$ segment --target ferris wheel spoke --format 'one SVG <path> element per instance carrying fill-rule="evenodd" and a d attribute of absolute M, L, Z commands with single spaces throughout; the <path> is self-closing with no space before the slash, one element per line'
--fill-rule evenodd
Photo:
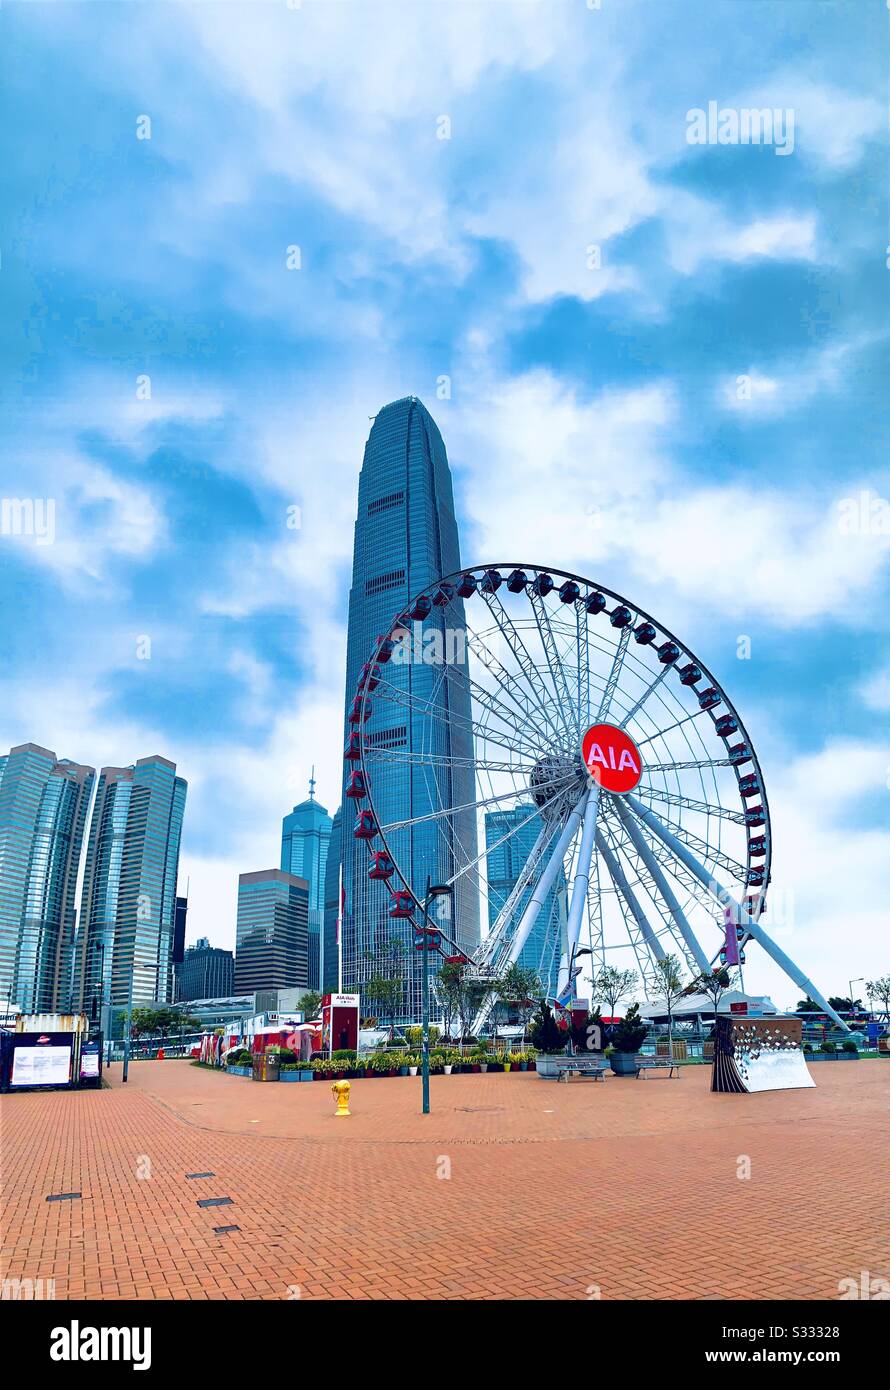
<path fill-rule="evenodd" d="M 531 702 L 521 686 L 517 694 L 517 675 L 510 673 L 484 643 L 481 634 L 467 632 L 467 647 L 474 655 L 500 683 L 502 689 L 509 693 L 510 697 L 517 706 L 523 719 L 527 721 L 543 720 L 545 727 L 539 729 L 540 736 L 545 739 L 548 728 L 551 735 L 558 735 L 559 730 L 550 717 L 548 696 L 543 686 L 537 687 L 532 677 L 533 666 L 530 657 L 525 664 L 514 648 L 510 649 L 519 666 L 522 677 L 528 681 L 535 703 Z M 499 624 L 498 629 L 509 645 L 509 638 Z"/>
<path fill-rule="evenodd" d="M 467 680 L 471 694 L 477 703 L 502 721 L 508 733 L 527 734 L 527 747 L 531 747 L 540 753 L 544 751 L 544 742 L 541 735 L 539 723 L 537 727 L 528 715 L 510 709 L 499 701 L 490 691 L 468 676 Z"/>
<path fill-rule="evenodd" d="M 553 734 L 559 736 L 559 726 L 553 722 L 550 714 L 551 697 L 541 677 L 536 664 L 505 606 L 497 593 L 483 592 L 482 597 L 491 615 L 507 645 L 519 670 L 525 676 Z"/>
<path fill-rule="evenodd" d="M 675 821 L 669 820 L 666 825 L 679 840 L 723 869 L 734 878 L 744 882 L 747 877 L 747 870 L 746 866 L 716 846 L 709 843 L 686 827 L 679 824 Z"/>
<path fill-rule="evenodd" d="M 623 871 L 608 830 L 598 826 L 596 837 L 596 844 L 607 871 L 614 885 L 623 913 L 629 913 L 656 964 L 666 954 L 657 937 Z"/>
<path fill-rule="evenodd" d="M 457 817 L 460 813 L 468 811 L 478 811 L 488 806 L 507 801 L 513 801 L 521 797 L 524 793 L 523 789 L 514 787 L 508 792 L 452 807 L 445 807 L 403 820 L 379 824 L 379 829 L 384 835 L 428 823 Z M 556 786 L 560 791 L 564 789 L 563 779 L 556 779 L 539 784 L 544 788 Z"/>
<path fill-rule="evenodd" d="M 510 940 L 509 925 L 515 914 L 517 906 L 557 830 L 558 822 L 550 820 L 544 822 L 533 846 L 503 905 L 499 910 L 480 951 L 480 964 L 485 965 L 495 964 L 495 968 L 499 968 L 504 964 Z"/>
<path fill-rule="evenodd" d="M 544 901 L 554 884 L 560 869 L 564 871 L 565 859 L 569 846 L 581 824 L 588 793 L 586 786 L 568 817 L 553 851 L 539 879 L 511 941 L 508 963 L 515 963 L 536 920 Z"/>
<path fill-rule="evenodd" d="M 597 723 L 605 721 L 608 717 L 618 680 L 627 652 L 632 627 L 628 625 L 621 629 L 618 643 L 615 651 L 609 676 L 604 689 L 597 715 Z"/>
<path fill-rule="evenodd" d="M 554 689 L 558 711 L 570 743 L 573 738 L 578 739 L 581 733 L 578 712 L 570 696 L 561 657 L 556 642 L 545 603 L 540 595 L 530 592 L 529 597 Z M 571 721 L 569 715 L 570 711 L 574 711 L 575 719 Z"/>
<path fill-rule="evenodd" d="M 379 684 L 374 692 L 375 701 L 382 700 L 400 709 L 404 709 L 420 718 L 443 724 L 449 729 L 456 727 L 464 732 L 472 735 L 484 745 L 489 742 L 514 753 L 516 745 L 498 737 L 492 731 L 471 718 L 466 719 L 450 709 L 445 711 L 433 704 L 431 700 L 415 700 L 410 693 L 400 689 L 384 679 L 380 679 Z"/>
<path fill-rule="evenodd" d="M 654 692 L 666 678 L 671 669 L 671 665 L 663 665 L 661 670 L 655 678 L 622 719 L 619 727 L 624 730 L 629 722 L 638 712 Z M 623 631 L 630 632 L 629 627 Z"/>
<path fill-rule="evenodd" d="M 667 791 L 647 784 L 639 783 L 636 789 L 637 793 L 666 804 L 724 819 L 740 825 L 745 825 L 745 813 L 706 801 Z"/>
<path fill-rule="evenodd" d="M 646 737 L 635 741 L 639 748 L 659 738 L 663 738 L 668 734 L 707 713 L 707 709 L 700 708 L 686 715 L 682 718 Z"/>
<path fill-rule="evenodd" d="M 629 795 L 628 799 L 641 818 L 645 820 L 651 829 L 686 866 L 717 902 L 732 910 L 735 921 L 747 931 L 798 986 L 825 1012 L 849 1032 L 848 1026 L 821 995 L 813 983 L 772 939 L 755 918 L 750 915 L 695 857 L 684 845 L 677 840 L 655 814 L 641 805 L 634 805 L 635 799 Z"/>
<path fill-rule="evenodd" d="M 698 941 L 663 871 L 637 821 L 620 798 L 613 798 L 615 809 L 637 851 L 670 915 L 701 971 L 706 971 L 709 966 L 708 959 Z"/>
<path fill-rule="evenodd" d="M 472 870 L 491 854 L 537 818 L 541 818 L 547 810 L 555 805 L 562 793 L 558 792 L 540 807 L 535 806 L 526 818 L 512 826 L 500 839 L 489 845 L 473 859 L 457 870 L 446 882 L 452 885 Z M 538 837 L 539 842 L 543 836 L 552 834 L 553 825 L 548 826 L 544 824 Z"/>
<path fill-rule="evenodd" d="M 572 960 L 578 945 L 584 908 L 591 876 L 591 866 L 594 853 L 600 790 L 598 783 L 594 782 L 588 791 L 584 807 L 583 822 L 580 844 L 576 862 L 567 922 L 567 943 L 568 961 Z M 560 980 L 560 989 L 564 983 Z"/>
<path fill-rule="evenodd" d="M 384 766 L 424 767 L 458 769 L 517 775 L 529 775 L 536 769 L 536 764 L 463 757 L 386 748 L 381 745 L 365 748 L 365 763 Z"/>
<path fill-rule="evenodd" d="M 658 763 L 646 763 L 646 772 L 676 772 L 688 770 L 696 770 L 713 769 L 721 767 L 729 767 L 734 765 L 728 757 L 723 758 L 690 760 L 686 761 L 678 761 Z"/>

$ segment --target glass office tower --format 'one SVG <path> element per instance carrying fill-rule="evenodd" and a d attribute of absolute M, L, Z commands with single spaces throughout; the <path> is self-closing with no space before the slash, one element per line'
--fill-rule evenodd
<path fill-rule="evenodd" d="M 322 994 L 337 992 L 339 988 L 339 967 L 340 947 L 339 934 L 341 845 L 343 810 L 339 806 L 334 816 L 328 848 L 324 886 L 324 903 L 323 936 L 319 989 Z"/>
<path fill-rule="evenodd" d="M 176 764 L 155 754 L 125 768 L 102 768 L 90 823 L 75 957 L 74 990 L 76 1006 L 90 1009 L 95 998 L 100 1006 L 126 1007 L 132 982 L 133 1003 L 172 1002 L 177 873 L 187 782 L 176 774 Z"/>
<path fill-rule="evenodd" d="M 234 993 L 234 955 L 232 951 L 211 946 L 208 938 L 202 937 L 192 946 L 185 949 L 182 962 L 176 968 L 176 1002 L 227 997 Z"/>
<path fill-rule="evenodd" d="M 359 485 L 348 623 L 346 710 L 354 697 L 362 666 L 372 655 L 378 635 L 386 631 L 411 598 L 434 580 L 461 568 L 447 451 L 433 418 L 415 396 L 387 404 L 377 415 L 366 444 Z M 470 717 L 469 687 L 454 670 L 446 682 L 440 665 L 409 662 L 387 666 L 387 680 L 411 692 L 414 702 L 427 702 L 430 712 L 423 717 L 377 700 L 373 732 L 367 736 L 382 747 L 419 754 L 417 763 L 396 771 L 375 770 L 372 793 L 381 823 L 418 817 L 444 804 L 457 805 L 473 802 L 472 746 L 467 734 Z M 388 919 L 388 895 L 380 883 L 369 882 L 367 846 L 353 838 L 354 803 L 344 799 L 342 847 L 345 908 L 341 941 L 344 992 L 361 991 L 393 937 L 403 943 L 405 991 L 402 1019 L 413 1021 L 420 1016 L 420 967 L 409 924 Z M 390 845 L 416 893 L 422 896 L 428 875 L 435 882 L 450 878 L 459 864 L 476 859 L 477 827 L 471 812 L 447 845 L 434 824 L 398 832 Z M 464 950 L 473 951 L 479 943 L 479 898 L 474 874 L 461 881 L 453 905 L 453 931 Z M 460 629 L 446 645 L 443 617 L 434 609 L 442 626 L 443 649 L 464 645 L 463 608 L 459 605 Z M 441 767 L 442 756 L 466 759 L 459 771 Z M 435 616 L 424 624 L 424 632 L 433 629 Z M 344 718 L 344 742 L 349 724 Z"/>
<path fill-rule="evenodd" d="M 536 816 L 522 824 L 535 808 L 531 802 L 506 811 L 486 812 L 485 831 L 488 890 L 488 921 L 490 929 L 504 905 L 530 855 L 541 829 L 540 817 Z M 536 970 L 545 995 L 549 998 L 556 997 L 561 949 L 561 928 L 565 913 L 566 882 L 564 873 L 559 872 L 556 882 L 544 901 L 535 923 L 519 956 L 518 965 Z M 531 896 L 533 884 L 521 895 L 512 919 L 517 924 Z M 508 834 L 509 839 L 499 843 Z"/>
<path fill-rule="evenodd" d="M 0 760 L 0 996 L 27 1012 L 67 1012 L 71 1006 L 71 975 L 76 913 L 76 889 L 86 818 L 95 778 L 95 769 L 66 760 L 31 742 L 15 747 Z"/>
<path fill-rule="evenodd" d="M 308 955 L 309 988 L 320 990 L 324 945 L 325 875 L 329 845 L 333 823 L 325 808 L 314 799 L 314 775 L 310 780 L 310 797 L 296 806 L 283 819 L 282 828 L 281 869 L 307 881 L 309 886 Z"/>
<path fill-rule="evenodd" d="M 306 880 L 281 869 L 241 873 L 239 880 L 234 983 L 235 994 L 308 986 L 308 916 L 309 886 Z"/>

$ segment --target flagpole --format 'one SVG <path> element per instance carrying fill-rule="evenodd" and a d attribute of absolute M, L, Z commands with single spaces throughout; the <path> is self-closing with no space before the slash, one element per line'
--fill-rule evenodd
<path fill-rule="evenodd" d="M 342 945 L 342 922 L 344 902 L 343 897 L 343 870 L 342 857 L 339 868 L 338 912 L 337 923 L 338 980 L 338 993 L 343 993 L 343 968 Z"/>

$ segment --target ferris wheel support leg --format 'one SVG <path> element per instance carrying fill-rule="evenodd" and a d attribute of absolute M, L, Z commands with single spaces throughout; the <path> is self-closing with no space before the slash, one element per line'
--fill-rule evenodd
<path fill-rule="evenodd" d="M 720 883 L 714 879 L 692 854 L 655 815 L 632 795 L 628 795 L 627 800 L 637 814 L 708 890 L 716 900 L 734 910 L 737 922 L 805 993 L 845 1031 L 850 1031 L 848 1026 L 824 998 L 813 983 Z"/>
<path fill-rule="evenodd" d="M 578 944 L 584 907 L 587 897 L 596 832 L 600 790 L 599 784 L 594 782 L 587 794 L 581 838 L 567 922 L 564 958 L 560 965 L 558 990 L 561 997 L 566 986 L 571 984 L 570 967 Z"/>
<path fill-rule="evenodd" d="M 703 972 L 709 970 L 709 962 L 647 841 L 643 835 L 621 796 L 615 796 L 613 800 L 617 812 L 628 834 L 660 893 L 676 926 L 679 930 L 699 970 Z"/>
<path fill-rule="evenodd" d="M 581 823 L 589 793 L 586 787 L 568 818 L 566 824 L 540 877 L 513 937 L 507 964 L 516 963 L 547 896 L 564 864 L 565 856 L 572 839 Z"/>
<path fill-rule="evenodd" d="M 637 924 L 656 965 L 668 954 L 668 946 L 662 946 L 641 907 L 623 872 L 621 866 L 601 830 L 597 828 L 596 843 L 611 878 Z"/>

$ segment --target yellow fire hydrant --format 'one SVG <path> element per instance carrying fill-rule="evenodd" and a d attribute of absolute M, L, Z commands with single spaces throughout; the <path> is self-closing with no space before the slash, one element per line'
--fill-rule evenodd
<path fill-rule="evenodd" d="M 335 1117 L 345 1117 L 350 1116 L 349 1104 L 350 1082 L 347 1080 L 336 1080 L 331 1087 L 332 1093 L 337 1097 L 337 1109 L 335 1113 Z"/>

